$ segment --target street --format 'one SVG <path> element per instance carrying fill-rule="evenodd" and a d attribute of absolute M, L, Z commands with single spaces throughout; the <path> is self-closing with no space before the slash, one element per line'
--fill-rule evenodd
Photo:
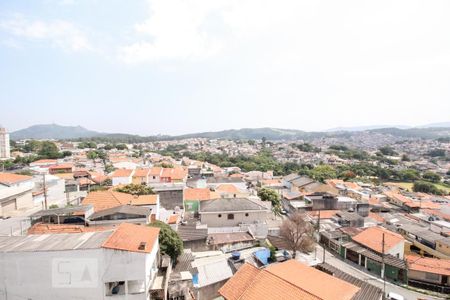
<path fill-rule="evenodd" d="M 325 262 L 355 277 L 361 280 L 368 282 L 373 285 L 383 289 L 383 280 L 377 277 L 359 269 L 348 263 L 336 257 L 331 253 L 325 250 Z M 413 291 L 409 290 L 386 281 L 386 293 L 393 292 L 401 295 L 407 300 L 428 299 L 426 300 L 443 299 L 441 298 L 435 297 L 423 294 Z M 317 252 L 317 258 L 321 263 L 323 259 L 323 248 L 317 244 L 316 248 Z M 311 255 L 314 256 L 314 253 Z"/>

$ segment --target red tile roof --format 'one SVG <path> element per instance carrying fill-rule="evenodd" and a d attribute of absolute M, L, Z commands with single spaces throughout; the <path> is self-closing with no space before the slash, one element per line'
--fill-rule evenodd
<path fill-rule="evenodd" d="M 207 188 L 189 188 L 184 190 L 184 200 L 188 200 L 186 201 L 192 200 L 196 200 L 201 201 L 208 200 L 212 199 L 211 191 Z"/>
<path fill-rule="evenodd" d="M 301 263 L 295 260 L 291 260 L 284 262 L 271 265 L 264 269 L 258 269 L 248 264 L 241 267 L 238 271 L 218 292 L 227 300 L 250 300 L 269 299 L 273 300 L 296 299 L 311 299 L 334 300 L 336 299 L 349 300 L 359 291 L 358 287 Z"/>
<path fill-rule="evenodd" d="M 450 260 L 446 259 L 442 259 L 423 257 L 412 255 L 407 255 L 406 257 L 408 265 L 408 269 L 411 270 L 422 272 L 437 274 L 448 276 L 450 276 Z"/>
<path fill-rule="evenodd" d="M 98 191 L 89 193 L 82 203 L 84 205 L 92 204 L 95 212 L 97 212 L 106 209 L 123 205 L 154 205 L 157 203 L 158 195 L 148 195 L 136 196 L 129 194 L 118 192 L 111 190 L 105 191 Z"/>
<path fill-rule="evenodd" d="M 132 174 L 134 170 L 126 169 L 117 169 L 112 173 L 111 177 L 130 177 Z"/>
<path fill-rule="evenodd" d="M 159 228 L 140 225 L 131 224 L 127 223 L 121 223 L 116 229 L 112 235 L 103 243 L 102 247 L 105 248 L 121 250 L 127 251 L 138 252 L 150 253 L 157 242 L 159 233 Z"/>
<path fill-rule="evenodd" d="M 49 167 L 49 170 L 53 170 L 66 169 L 71 169 L 73 168 L 73 164 L 67 163 L 66 164 L 62 164 L 54 165 Z"/>
<path fill-rule="evenodd" d="M 385 244 L 385 253 L 398 244 L 406 240 L 399 234 L 390 231 L 381 227 L 375 226 L 377 227 L 370 227 L 366 229 L 362 232 L 352 237 L 352 239 L 360 244 L 365 246 L 379 253 L 382 253 L 382 238 L 384 232 Z"/>
<path fill-rule="evenodd" d="M 33 177 L 29 176 L 11 173 L 0 173 L 0 183 L 2 184 L 9 185 L 33 179 L 31 178 Z"/>
<path fill-rule="evenodd" d="M 146 168 L 138 168 L 140 169 L 136 169 L 134 175 L 133 173 L 133 177 L 144 177 L 148 176 L 148 175 L 150 171 L 150 169 Z"/>

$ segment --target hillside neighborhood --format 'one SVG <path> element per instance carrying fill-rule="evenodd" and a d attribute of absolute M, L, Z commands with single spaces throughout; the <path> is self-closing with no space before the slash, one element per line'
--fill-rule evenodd
<path fill-rule="evenodd" d="M 194 138 L 133 143 L 84 139 L 10 140 L 7 130 L 2 128 L 0 132 L 0 270 L 0 299 L 63 299 L 70 295 L 79 299 L 342 299 L 401 299 L 445 299 L 450 293 L 450 145 L 448 138 L 433 139 L 403 138 L 388 134 L 375 141 L 362 132 L 350 139 L 337 137 L 292 141 L 260 139 L 248 140 Z"/>

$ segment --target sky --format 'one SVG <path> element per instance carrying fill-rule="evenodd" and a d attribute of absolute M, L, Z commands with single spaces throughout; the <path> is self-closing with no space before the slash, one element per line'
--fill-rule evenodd
<path fill-rule="evenodd" d="M 315 131 L 344 126 L 387 125 L 416 125 L 450 121 L 450 1 L 380 0 L 376 1 L 231 0 L 4 0 L 0 4 L 0 123 L 11 131 L 37 124 L 81 125 L 91 130 L 140 134 L 177 134 L 239 128 L 274 127 Z"/>

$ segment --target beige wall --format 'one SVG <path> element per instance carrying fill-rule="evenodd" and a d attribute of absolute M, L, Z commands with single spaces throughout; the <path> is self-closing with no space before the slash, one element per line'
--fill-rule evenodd
<path fill-rule="evenodd" d="M 210 213 L 201 213 L 201 223 L 206 224 L 211 227 L 226 227 L 237 226 L 242 223 L 265 222 L 268 216 L 268 211 L 250 211 L 248 212 L 232 212 Z M 234 214 L 234 219 L 230 220 L 228 218 L 228 214 Z M 220 213 L 221 217 L 218 217 Z M 248 213 L 248 216 L 245 215 Z"/>
<path fill-rule="evenodd" d="M 442 276 L 440 275 L 439 274 L 436 280 L 435 280 L 428 278 L 426 278 L 426 272 L 417 271 L 413 270 L 409 270 L 408 273 L 408 278 L 412 280 L 417 280 L 431 283 L 440 284 L 441 284 Z M 447 285 L 449 285 L 450 283 L 450 277 L 448 277 L 447 281 Z"/>
<path fill-rule="evenodd" d="M 445 244 L 440 241 L 437 241 L 436 244 L 436 249 L 437 251 L 446 255 L 450 256 L 450 245 Z"/>
<path fill-rule="evenodd" d="M 11 200 L 15 199 L 16 201 L 16 209 L 15 211 L 21 210 L 25 211 L 29 209 L 33 208 L 33 202 L 32 193 L 33 192 L 29 191 L 24 193 L 17 195 L 19 196 L 14 196 L 8 197 L 8 200 L 7 199 L 6 201 Z M 3 212 L 0 204 L 0 216 L 5 216 L 3 217 L 11 216 L 14 214 Z M 4 200 L 1 202 L 4 202 L 5 200 L 1 199 Z"/>

